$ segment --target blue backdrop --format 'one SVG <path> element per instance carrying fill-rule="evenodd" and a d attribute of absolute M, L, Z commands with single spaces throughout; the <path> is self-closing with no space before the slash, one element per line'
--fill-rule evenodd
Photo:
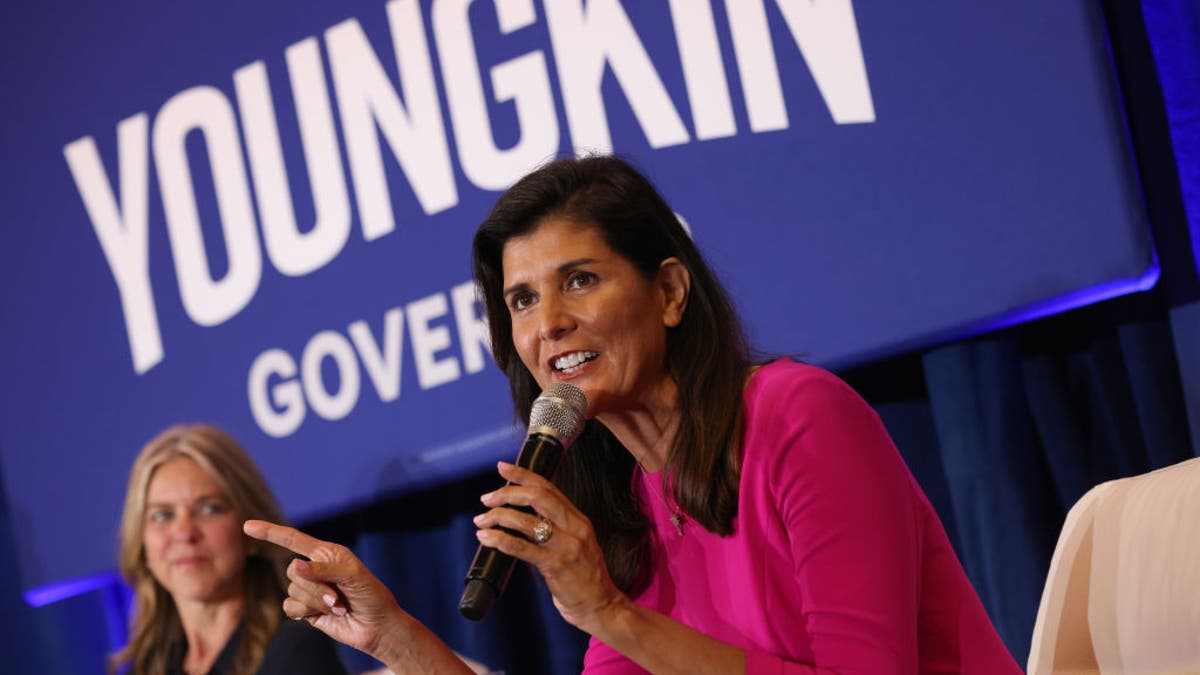
<path fill-rule="evenodd" d="M 116 526 L 128 463 L 154 432 L 182 418 L 217 421 L 251 448 L 293 519 L 310 519 L 468 473 L 513 453 L 516 441 L 503 380 L 489 360 L 469 282 L 468 239 L 500 189 L 543 160 L 560 153 L 615 150 L 631 157 L 654 179 L 726 278 L 759 346 L 841 367 L 1149 286 L 1158 272 L 1132 165 L 1099 9 L 1091 2 L 927 3 L 675 0 L 669 3 L 569 2 L 393 2 L 125 3 L 119 6 L 5 6 L 0 78 L 7 100 L 0 157 L 5 222 L 0 231 L 0 312 L 6 323 L 0 350 L 0 459 L 25 590 L 104 573 L 113 567 Z"/>

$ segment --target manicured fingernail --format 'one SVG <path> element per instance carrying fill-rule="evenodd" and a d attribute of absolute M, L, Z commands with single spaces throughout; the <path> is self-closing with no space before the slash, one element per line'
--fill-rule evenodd
<path fill-rule="evenodd" d="M 498 468 L 502 469 L 508 469 L 513 467 L 514 465 L 508 462 L 502 461 L 498 461 Z"/>
<path fill-rule="evenodd" d="M 331 594 L 326 594 L 322 596 L 322 598 L 326 605 L 330 607 L 332 613 L 337 616 L 344 616 L 346 613 L 346 609 L 337 605 L 335 596 Z"/>
<path fill-rule="evenodd" d="M 484 519 L 486 514 L 480 514 L 473 517 L 473 522 L 477 525 L 481 524 L 482 523 Z"/>
<path fill-rule="evenodd" d="M 480 499 L 482 503 L 486 504 L 490 504 L 494 498 L 495 492 L 489 492 L 481 495 Z"/>
<path fill-rule="evenodd" d="M 478 540 L 484 543 L 491 543 L 494 536 L 494 533 L 489 530 L 477 530 L 476 535 Z"/>

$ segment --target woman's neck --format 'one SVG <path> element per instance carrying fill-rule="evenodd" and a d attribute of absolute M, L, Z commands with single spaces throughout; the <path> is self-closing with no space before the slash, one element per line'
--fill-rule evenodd
<path fill-rule="evenodd" d="M 244 599 L 240 594 L 231 598 L 214 602 L 180 601 L 177 598 L 176 603 L 186 640 L 186 651 L 183 662 L 183 671 L 188 674 L 209 672 L 220 653 L 235 631 L 243 615 Z"/>
<path fill-rule="evenodd" d="M 657 473 L 665 468 L 679 426 L 680 416 L 676 408 L 677 396 L 672 382 L 669 387 L 648 403 L 635 408 L 629 408 L 597 416 L 597 420 L 609 430 L 633 456 L 645 472 Z"/>

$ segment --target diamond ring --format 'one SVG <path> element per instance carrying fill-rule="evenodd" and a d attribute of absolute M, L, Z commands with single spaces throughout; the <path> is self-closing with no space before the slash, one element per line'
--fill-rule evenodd
<path fill-rule="evenodd" d="M 544 518 L 540 518 L 532 530 L 532 540 L 539 545 L 546 543 L 553 536 L 553 528 L 550 522 Z"/>

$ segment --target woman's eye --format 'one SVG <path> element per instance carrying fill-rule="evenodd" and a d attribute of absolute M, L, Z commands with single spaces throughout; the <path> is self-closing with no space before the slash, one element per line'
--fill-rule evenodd
<path fill-rule="evenodd" d="M 202 515 L 208 516 L 222 513 L 225 511 L 224 506 L 218 503 L 205 503 L 200 506 L 199 513 Z"/>
<path fill-rule="evenodd" d="M 585 287 L 591 285 L 595 280 L 595 275 L 589 272 L 577 271 L 570 274 L 567 279 L 567 287 L 573 289 Z"/>
<path fill-rule="evenodd" d="M 510 305 L 513 310 L 520 310 L 529 307 L 533 301 L 533 296 L 529 293 L 515 293 L 510 298 Z"/>
<path fill-rule="evenodd" d="M 164 523 L 169 521 L 172 515 L 170 511 L 161 509 L 152 511 L 148 514 L 148 520 L 153 523 Z"/>

